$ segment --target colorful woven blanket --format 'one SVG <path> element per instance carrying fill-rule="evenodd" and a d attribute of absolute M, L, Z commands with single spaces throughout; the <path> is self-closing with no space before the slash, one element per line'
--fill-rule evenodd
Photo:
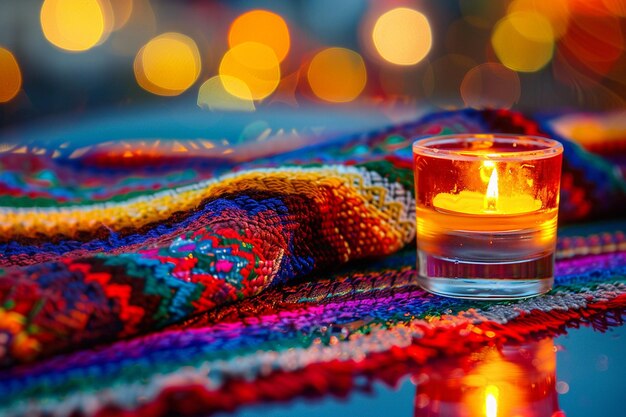
<path fill-rule="evenodd" d="M 459 354 L 486 343 L 496 344 L 560 330 L 584 322 L 603 327 L 621 323 L 626 303 L 626 221 L 618 219 L 626 214 L 626 153 L 613 152 L 605 158 L 600 147 L 591 152 L 557 133 L 554 120 L 537 121 L 509 111 L 465 111 L 432 114 L 411 123 L 351 136 L 330 138 L 323 143 L 277 154 L 256 142 L 241 145 L 257 151 L 245 153 L 204 140 L 159 142 L 119 141 L 79 147 L 64 142 L 55 148 L 0 144 L 0 414 L 105 415 L 134 414 L 158 416 L 173 413 L 193 415 L 232 409 L 243 404 L 326 392 L 345 393 L 356 386 L 358 379 L 397 378 L 397 367 L 423 363 L 436 356 Z M 520 301 L 482 302 L 448 299 L 425 293 L 415 284 L 414 197 L 410 142 L 421 135 L 484 131 L 547 135 L 561 140 L 565 148 L 555 289 L 544 296 Z"/>

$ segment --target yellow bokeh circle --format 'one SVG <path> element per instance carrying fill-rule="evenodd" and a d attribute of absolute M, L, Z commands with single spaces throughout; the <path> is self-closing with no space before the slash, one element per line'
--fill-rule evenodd
<path fill-rule="evenodd" d="M 221 61 L 219 69 L 219 74 L 226 90 L 231 94 L 242 99 L 248 99 L 251 93 L 253 100 L 260 100 L 272 94 L 277 87 L 281 78 L 280 63 L 273 49 L 264 44 L 256 42 L 244 42 L 233 47 L 226 52 Z M 248 90 L 242 89 L 240 80 L 247 86 Z"/>
<path fill-rule="evenodd" d="M 533 12 L 516 12 L 508 15 L 497 23 L 491 37 L 491 43 L 498 58 L 502 64 L 513 70 L 523 72 L 535 72 L 544 67 L 552 59 L 555 43 L 554 34 L 551 24 L 543 15 Z"/>
<path fill-rule="evenodd" d="M 0 47 L 0 103 L 8 102 L 16 96 L 20 90 L 22 83 L 22 78 L 19 66 L 13 54 L 7 49 Z"/>
<path fill-rule="evenodd" d="M 365 64 L 361 56 L 357 53 L 346 48 L 332 47 L 323 50 L 317 53 L 311 61 L 308 69 L 307 76 L 311 89 L 316 96 L 326 101 L 339 103 L 351 101 L 358 97 L 365 87 L 367 79 L 367 74 Z"/>
<path fill-rule="evenodd" d="M 108 0 L 110 4 L 111 10 L 113 17 L 113 21 L 112 25 L 114 30 L 118 30 L 124 27 L 128 22 L 130 18 L 133 13 L 133 7 L 134 5 L 132 0 Z"/>
<path fill-rule="evenodd" d="M 282 17 L 274 13 L 264 10 L 253 10 L 239 16 L 232 24 L 229 31 L 228 42 L 230 48 L 248 42 L 255 42 L 263 44 L 271 48 L 280 62 L 284 60 L 290 48 L 290 36 L 287 24 Z"/>
<path fill-rule="evenodd" d="M 155 94 L 167 96 L 173 96 L 181 94 L 195 83 L 200 73 L 201 65 L 199 50 L 195 42 L 190 38 L 179 33 L 169 32 L 154 38 L 141 48 L 135 59 L 134 70 L 137 81 L 141 87 Z"/>
<path fill-rule="evenodd" d="M 99 43 L 108 36 L 107 25 L 104 8 L 100 0 L 45 0 L 40 10 L 40 21 L 44 35 L 49 42 L 62 49 L 69 51 L 86 51 Z"/>
<path fill-rule="evenodd" d="M 525 12 L 538 13 L 547 19 L 551 26 L 555 37 L 559 38 L 567 32 L 570 17 L 569 0 L 551 0 L 547 1 L 541 0 L 513 0 L 508 7 L 508 12 L 511 14 L 518 12 Z"/>
<path fill-rule="evenodd" d="M 211 110 L 230 111 L 254 111 L 255 107 L 250 90 L 246 84 L 237 78 L 228 76 L 220 76 L 218 75 L 206 80 L 199 89 L 197 103 L 199 107 Z M 237 95 L 233 95 L 226 90 L 224 84 L 230 84 L 232 88 L 237 88 Z"/>
<path fill-rule="evenodd" d="M 398 65 L 414 65 L 424 59 L 432 47 L 432 34 L 428 19 L 421 13 L 412 9 L 401 7 L 386 12 L 377 19 L 373 31 L 372 36 L 375 47 L 382 58 L 391 63 Z"/>

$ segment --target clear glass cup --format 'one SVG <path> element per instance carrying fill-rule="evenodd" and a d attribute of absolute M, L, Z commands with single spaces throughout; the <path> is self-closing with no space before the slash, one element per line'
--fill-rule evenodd
<path fill-rule="evenodd" d="M 483 299 L 504 299 L 530 297 L 552 289 L 560 181 L 563 147 L 558 141 L 539 137 L 497 134 L 460 134 L 433 137 L 419 140 L 413 144 L 414 167 L 416 194 L 418 268 L 420 285 L 428 291 L 447 296 Z"/>

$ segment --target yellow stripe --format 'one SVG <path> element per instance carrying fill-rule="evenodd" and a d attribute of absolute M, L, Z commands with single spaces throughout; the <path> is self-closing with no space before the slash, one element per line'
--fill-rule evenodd
<path fill-rule="evenodd" d="M 412 226 L 408 224 L 396 224 L 403 204 L 394 201 L 383 206 L 385 189 L 381 187 L 362 187 L 363 182 L 358 173 L 321 168 L 312 170 L 251 171 L 223 178 L 200 187 L 191 189 L 187 187 L 167 192 L 158 193 L 150 197 L 135 198 L 125 202 L 97 204 L 84 206 L 49 209 L 3 209 L 0 213 L 0 232 L 4 238 L 27 237 L 50 237 L 59 235 L 72 238 L 79 233 L 89 233 L 103 226 L 116 232 L 128 228 L 138 228 L 147 224 L 164 220 L 172 216 L 175 212 L 195 210 L 206 198 L 215 198 L 228 193 L 237 193 L 248 190 L 273 191 L 288 194 L 296 194 L 314 198 L 319 197 L 319 187 L 323 186 L 335 189 L 343 188 L 342 193 L 346 193 L 346 188 L 361 188 L 360 192 L 354 193 L 375 207 L 386 223 L 395 224 L 395 233 L 387 230 L 380 233 L 392 233 L 400 241 L 406 240 Z"/>

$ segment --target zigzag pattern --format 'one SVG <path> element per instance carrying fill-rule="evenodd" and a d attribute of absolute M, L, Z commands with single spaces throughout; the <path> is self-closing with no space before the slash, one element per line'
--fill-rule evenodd
<path fill-rule="evenodd" d="M 372 358 L 382 354 L 391 363 L 410 358 L 419 364 L 441 353 L 449 355 L 469 352 L 477 345 L 517 340 L 557 333 L 568 324 L 577 325 L 593 318 L 599 327 L 622 324 L 621 316 L 626 309 L 626 252 L 604 252 L 592 256 L 561 259 L 557 263 L 556 289 L 542 297 L 519 301 L 482 302 L 438 297 L 424 292 L 415 283 L 415 251 L 410 248 L 363 268 L 319 275 L 319 280 L 267 290 L 262 296 L 195 317 L 185 323 L 154 334 L 117 342 L 100 349 L 61 356 L 27 367 L 18 367 L 0 372 L 0 411 L 17 415 L 35 411 L 60 415 L 72 413 L 88 414 L 114 407 L 115 413 L 131 410 L 133 415 L 145 415 L 142 403 L 159 403 L 162 395 L 174 391 L 181 395 L 193 387 L 212 399 L 204 411 L 219 403 L 213 396 L 227 395 L 221 390 L 231 389 L 234 380 L 239 385 L 283 372 L 272 388 L 287 397 L 302 393 L 292 387 L 301 383 L 331 384 L 337 373 L 298 375 L 312 366 L 341 362 L 341 367 L 351 378 L 384 377 L 386 368 Z M 246 385 L 233 399 L 238 403 L 262 388 Z M 176 402 L 151 410 L 150 415 L 165 415 Z M 594 235 L 578 237 L 592 241 Z M 259 311 L 259 304 L 272 306 Z"/>
<path fill-rule="evenodd" d="M 626 303 L 624 223 L 612 222 L 593 232 L 578 229 L 559 240 L 556 289 L 546 296 L 527 301 L 491 304 L 445 299 L 426 294 L 415 285 L 415 250 L 400 250 L 415 238 L 410 138 L 440 133 L 498 131 L 557 136 L 548 126 L 515 113 L 462 111 L 429 115 L 417 122 L 347 138 L 298 153 L 271 155 L 233 167 L 217 164 L 206 169 L 199 164 L 151 173 L 148 169 L 169 157 L 155 155 L 146 166 L 131 160 L 130 169 L 105 178 L 89 163 L 115 164 L 115 160 L 98 154 L 100 146 L 53 156 L 45 152 L 3 148 L 0 153 L 0 268 L 0 332 L 0 411 L 19 414 L 34 412 L 66 414 L 118 413 L 126 406 L 138 414 L 161 415 L 178 410 L 170 392 L 195 393 L 199 414 L 220 408 L 219 397 L 240 400 L 241 386 L 254 395 L 263 391 L 253 381 L 276 377 L 277 392 L 293 385 L 288 372 L 301 374 L 303 388 L 313 385 L 335 364 L 351 375 L 369 375 L 390 355 L 421 363 L 434 355 L 468 351 L 472 344 L 519 338 L 538 332 L 559 330 L 568 323 L 596 317 L 618 323 Z M 564 222 L 617 215 L 626 202 L 626 183 L 612 165 L 564 139 L 565 159 L 560 215 Z M 22 171 L 18 159 L 31 161 L 32 171 Z M 378 257 L 375 265 L 364 260 Z"/>
<path fill-rule="evenodd" d="M 6 365 L 67 350 L 73 347 L 131 335 L 157 329 L 208 309 L 254 295 L 271 285 L 278 285 L 325 267 L 355 259 L 392 253 L 414 238 L 414 223 L 409 221 L 414 205 L 411 194 L 400 185 L 383 179 L 375 172 L 357 168 L 321 168 L 253 171 L 213 181 L 208 194 L 196 186 L 192 192 L 184 190 L 177 193 L 185 202 L 183 207 L 198 207 L 197 211 L 182 217 L 175 223 L 157 225 L 157 236 L 124 231 L 128 216 L 121 219 L 122 226 L 113 226 L 116 216 L 109 219 L 112 230 L 107 240 L 89 240 L 89 236 L 81 236 L 82 241 L 59 241 L 55 246 L 43 241 L 43 248 L 55 250 L 43 254 L 36 244 L 26 248 L 49 258 L 48 262 L 8 272 L 1 279 L 5 285 L 0 293 L 0 302 L 32 313 L 22 317 L 20 329 L 13 328 L 0 355 L 0 362 Z M 61 235 L 71 235 L 93 223 L 67 222 L 67 218 L 77 212 L 95 212 L 97 207 L 49 210 L 55 217 L 47 219 L 71 231 Z M 156 210 L 155 218 L 141 217 L 135 230 L 155 223 L 163 214 Z M 131 200 L 128 205 L 134 207 L 162 202 L 162 196 L 146 201 Z M 47 317 L 33 313 L 39 304 L 48 309 L 52 306 L 66 306 L 47 312 Z M 124 204 L 119 202 L 113 212 L 107 204 L 99 208 L 109 215 L 124 211 Z M 15 296 L 24 287 L 30 287 L 31 296 L 26 301 Z M 7 249 L 9 261 L 15 263 L 16 256 L 9 251 L 24 248 L 14 244 Z M 12 229 L 13 234 L 25 233 L 22 226 Z M 67 286 L 77 287 L 80 291 L 67 293 Z M 26 217 L 29 210 L 20 209 L 18 214 Z M 402 200 L 391 200 L 390 195 L 400 196 Z M 99 293 L 95 301 L 90 299 L 92 293 Z M 68 320 L 68 314 L 79 319 Z M 221 196 L 212 199 L 206 195 Z"/>

